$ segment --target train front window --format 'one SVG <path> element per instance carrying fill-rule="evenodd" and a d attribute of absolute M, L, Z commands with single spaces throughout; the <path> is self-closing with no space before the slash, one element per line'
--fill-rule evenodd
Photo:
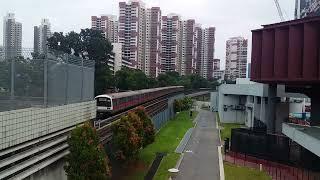
<path fill-rule="evenodd" d="M 97 98 L 97 106 L 100 106 L 111 107 L 111 99 L 109 98 L 103 97 L 99 97 L 101 98 Z"/>

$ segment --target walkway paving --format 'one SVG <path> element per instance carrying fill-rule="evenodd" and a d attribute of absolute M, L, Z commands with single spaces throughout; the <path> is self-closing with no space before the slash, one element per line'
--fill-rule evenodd
<path fill-rule="evenodd" d="M 175 179 L 180 180 L 219 180 L 219 169 L 218 148 L 217 148 L 220 144 L 219 138 L 218 131 L 216 127 L 216 122 L 214 113 L 204 110 L 200 110 L 197 120 L 197 124 L 193 131 L 193 133 L 185 149 L 184 156 L 179 168 L 180 171 L 178 175 Z"/>

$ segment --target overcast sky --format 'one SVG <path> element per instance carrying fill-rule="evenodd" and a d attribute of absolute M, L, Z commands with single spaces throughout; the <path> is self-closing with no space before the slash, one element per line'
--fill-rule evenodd
<path fill-rule="evenodd" d="M 175 13 L 180 14 L 183 19 L 193 18 L 197 23 L 201 23 L 203 27 L 212 26 L 216 26 L 215 58 L 220 58 L 222 61 L 222 67 L 224 67 L 225 55 L 225 43 L 228 38 L 235 36 L 242 36 L 249 39 L 248 60 L 250 62 L 251 46 L 251 30 L 259 28 L 264 24 L 276 23 L 280 21 L 276 7 L 273 0 L 144 0 L 147 7 L 156 6 L 161 7 L 162 15 L 170 13 Z M 73 31 L 78 31 L 82 28 L 86 28 L 90 27 L 91 15 L 110 14 L 118 15 L 118 2 L 123 0 L 1 0 L 0 12 L 0 16 L 4 16 L 9 12 L 14 12 L 17 20 L 23 24 L 23 47 L 33 47 L 33 26 L 40 24 L 42 18 L 49 18 L 52 26 L 52 31 L 66 32 Z M 294 0 L 279 0 L 282 9 L 286 19 L 293 19 L 294 11 Z M 3 30 L 3 23 L 0 23 L 0 44 L 2 44 Z"/>

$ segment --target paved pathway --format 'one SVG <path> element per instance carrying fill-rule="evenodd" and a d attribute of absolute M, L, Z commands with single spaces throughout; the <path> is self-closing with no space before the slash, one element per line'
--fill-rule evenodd
<path fill-rule="evenodd" d="M 188 143 L 184 153 L 184 156 L 179 168 L 180 171 L 178 175 L 175 179 L 180 180 L 220 180 L 219 173 L 218 147 L 220 144 L 218 132 L 216 125 L 215 116 L 212 112 L 204 110 L 200 110 L 197 120 L 197 126 L 194 128 L 193 133 Z"/>

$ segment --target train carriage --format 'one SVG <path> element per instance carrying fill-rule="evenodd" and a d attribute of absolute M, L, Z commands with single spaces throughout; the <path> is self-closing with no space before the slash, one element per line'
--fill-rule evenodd
<path fill-rule="evenodd" d="M 184 87 L 182 86 L 171 86 L 169 87 L 164 87 L 149 89 L 145 89 L 141 90 L 124 92 L 108 94 L 100 95 L 96 96 L 95 98 L 97 102 L 97 112 L 99 113 L 112 114 L 123 111 L 131 107 L 137 106 L 146 102 L 174 92 L 178 92 L 183 91 Z"/>

